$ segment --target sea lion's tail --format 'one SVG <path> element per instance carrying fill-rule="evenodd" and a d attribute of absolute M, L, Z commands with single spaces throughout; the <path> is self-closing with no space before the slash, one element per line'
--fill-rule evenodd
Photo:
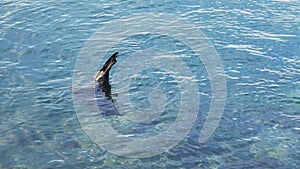
<path fill-rule="evenodd" d="M 116 57 L 118 56 L 118 52 L 115 52 L 106 62 L 103 66 L 97 73 L 94 77 L 95 78 L 93 79 L 101 84 L 108 83 L 109 79 L 109 72 L 113 65 L 117 62 Z"/>

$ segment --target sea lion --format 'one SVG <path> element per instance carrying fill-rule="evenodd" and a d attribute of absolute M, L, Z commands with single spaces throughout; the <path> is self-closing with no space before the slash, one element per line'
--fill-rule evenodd
<path fill-rule="evenodd" d="M 98 82 L 98 87 L 96 88 L 102 88 L 102 92 L 105 92 L 105 96 L 110 99 L 111 97 L 111 85 L 109 83 L 109 72 L 114 64 L 118 61 L 116 59 L 118 55 L 118 52 L 115 52 L 105 63 L 99 71 L 98 71 L 94 77 L 94 80 Z"/>

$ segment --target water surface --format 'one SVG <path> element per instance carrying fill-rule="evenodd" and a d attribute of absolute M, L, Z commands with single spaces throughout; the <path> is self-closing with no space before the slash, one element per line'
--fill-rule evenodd
<path fill-rule="evenodd" d="M 295 0 L 231 1 L 159 1 L 112 1 L 108 2 L 98 1 L 23 1 L 5 0 L 0 3 L 0 97 L 1 105 L 0 168 L 260 168 L 299 168 L 300 150 L 300 96 L 300 61 L 299 16 L 300 2 Z M 193 129 L 179 145 L 160 155 L 144 159 L 130 159 L 117 156 L 107 152 L 89 139 L 79 124 L 72 100 L 72 73 L 78 56 L 85 43 L 98 29 L 116 19 L 132 14 L 145 12 L 166 13 L 175 15 L 186 19 L 206 34 L 218 52 L 223 64 L 227 82 L 227 100 L 223 116 L 217 129 L 209 140 L 202 144 L 197 142 L 199 132 L 203 126 L 211 97 L 209 79 L 202 64 L 193 65 L 202 71 L 198 74 L 200 93 L 200 111 Z M 125 55 L 131 51 L 140 50 L 144 47 L 160 46 L 173 51 L 182 51 L 179 47 L 166 44 L 167 39 L 160 37 L 152 39 L 147 35 L 134 37 L 133 41 L 139 38 L 143 43 L 137 46 L 130 44 L 130 40 L 120 43 L 118 50 Z M 150 130 L 157 133 L 173 120 L 162 118 L 162 128 L 144 128 L 140 125 L 133 126 L 136 132 L 143 136 L 143 132 Z M 124 125 L 123 132 L 131 134 L 129 125 Z M 177 91 L 176 85 L 171 88 L 161 86 L 167 91 Z M 142 76 L 131 84 L 134 85 L 144 81 Z M 147 106 L 148 102 L 141 102 L 135 106 Z M 144 72 L 146 78 L 149 72 Z"/>

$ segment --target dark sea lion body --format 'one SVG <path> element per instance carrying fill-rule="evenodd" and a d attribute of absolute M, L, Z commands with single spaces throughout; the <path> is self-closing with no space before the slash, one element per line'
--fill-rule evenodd
<path fill-rule="evenodd" d="M 118 55 L 118 52 L 115 52 L 105 63 L 102 67 L 96 74 L 94 77 L 94 79 L 97 83 L 98 82 L 95 87 L 96 90 L 95 91 L 97 102 L 97 104 L 100 110 L 104 116 L 116 115 L 120 115 L 115 107 L 112 103 L 111 94 L 111 86 L 109 83 L 109 72 L 114 64 L 118 61 L 116 59 Z"/>
<path fill-rule="evenodd" d="M 111 85 L 109 83 L 109 72 L 114 64 L 117 62 L 116 57 L 118 56 L 118 52 L 115 52 L 106 62 L 102 67 L 97 73 L 94 77 L 94 80 L 98 82 L 98 88 L 101 87 L 103 92 L 105 92 L 106 97 L 111 98 Z"/>

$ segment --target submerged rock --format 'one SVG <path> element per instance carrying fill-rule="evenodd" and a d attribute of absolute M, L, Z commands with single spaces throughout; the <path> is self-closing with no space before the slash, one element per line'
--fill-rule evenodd
<path fill-rule="evenodd" d="M 284 164 L 278 159 L 274 158 L 272 158 L 266 157 L 268 158 L 255 159 L 243 162 L 237 163 L 235 163 L 221 167 L 219 168 L 222 169 L 240 169 L 244 168 L 251 169 L 263 169 L 267 168 L 274 169 L 282 169 L 284 168 Z"/>
<path fill-rule="evenodd" d="M 1 145 L 8 145 L 6 146 L 12 145 L 16 146 L 33 145 L 39 145 L 43 143 L 45 138 L 38 129 L 28 125 L 19 125 L 8 131 L 3 135 L 3 138 L 1 142 Z"/>

